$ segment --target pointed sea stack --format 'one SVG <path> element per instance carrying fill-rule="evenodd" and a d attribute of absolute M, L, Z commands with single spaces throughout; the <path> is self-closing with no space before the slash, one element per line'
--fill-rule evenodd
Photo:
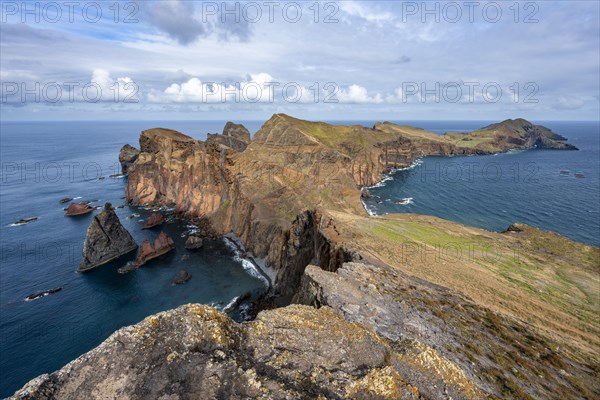
<path fill-rule="evenodd" d="M 78 271 L 81 272 L 90 270 L 115 259 L 136 249 L 137 245 L 130 233 L 123 227 L 110 203 L 106 203 L 103 211 L 95 216 L 88 228 L 83 248 L 83 256 Z"/>

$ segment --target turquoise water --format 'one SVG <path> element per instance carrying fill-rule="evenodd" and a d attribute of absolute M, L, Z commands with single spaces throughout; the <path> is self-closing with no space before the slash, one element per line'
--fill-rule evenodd
<path fill-rule="evenodd" d="M 58 200 L 64 197 L 81 197 L 80 201 L 89 200 L 110 201 L 116 206 L 123 203 L 125 181 L 108 177 L 120 169 L 117 158 L 120 147 L 126 143 L 136 145 L 141 130 L 157 126 L 173 128 L 199 139 L 222 130 L 225 121 L 193 122 L 162 122 L 132 121 L 128 122 L 63 122 L 3 123 L 0 127 L 0 152 L 2 168 L 0 180 L 0 397 L 9 395 L 38 374 L 51 372 L 97 345 L 118 328 L 135 323 L 151 314 L 191 302 L 211 304 L 221 307 L 243 293 L 265 290 L 263 283 L 248 273 L 222 241 L 206 241 L 203 249 L 192 254 L 182 247 L 189 228 L 183 221 L 173 220 L 162 227 L 178 243 L 175 251 L 128 275 L 118 275 L 116 269 L 126 261 L 112 263 L 86 274 L 76 273 L 86 230 L 92 215 L 67 219 Z M 512 222 L 524 222 L 540 228 L 554 230 L 579 241 L 599 245 L 599 167 L 598 123 L 549 123 L 542 123 L 567 137 L 582 150 L 577 152 L 539 150 L 493 156 L 453 158 L 425 158 L 421 166 L 395 174 L 385 185 L 371 190 L 374 196 L 367 204 L 376 213 L 403 212 L 430 214 L 486 229 L 503 230 Z M 137 242 L 156 236 L 159 231 L 144 231 L 140 228 L 150 211 L 128 206 L 116 211 Z M 439 132 L 472 130 L 486 125 L 492 121 L 447 122 L 397 121 Z M 28 294 L 60 286 L 63 291 L 32 301 L 23 301 Z M 174 286 L 170 282 L 181 268 L 194 276 L 186 285 Z M 10 226 L 14 221 L 37 216 L 38 221 L 22 226 Z M 252 133 L 259 129 L 261 121 L 235 121 L 244 123 Z M 331 121 L 336 124 L 355 123 L 372 126 L 375 121 Z M 467 163 L 477 163 L 472 179 L 466 171 Z M 394 201 L 412 197 L 410 205 L 397 205 Z M 567 177 L 559 174 L 564 168 L 571 172 Z M 574 172 L 584 173 L 584 178 L 575 178 Z"/>

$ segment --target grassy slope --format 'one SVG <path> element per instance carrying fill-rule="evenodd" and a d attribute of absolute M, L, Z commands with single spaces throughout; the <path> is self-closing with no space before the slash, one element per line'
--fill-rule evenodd
<path fill-rule="evenodd" d="M 568 347 L 577 355 L 599 362 L 597 353 L 600 348 L 600 278 L 600 249 L 573 242 L 559 235 L 527 227 L 520 233 L 497 233 L 468 227 L 433 217 L 407 214 L 368 218 L 336 212 L 331 212 L 339 224 L 342 238 L 364 253 L 414 276 L 452 289 L 470 298 L 479 304 L 532 325 L 547 336 Z"/>

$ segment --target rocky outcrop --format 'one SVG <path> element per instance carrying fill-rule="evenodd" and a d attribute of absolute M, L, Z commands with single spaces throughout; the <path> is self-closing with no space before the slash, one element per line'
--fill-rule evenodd
<path fill-rule="evenodd" d="M 526 324 L 505 318 L 494 312 L 457 295 L 446 289 L 411 277 L 387 265 L 381 264 L 377 266 L 363 263 L 346 263 L 335 272 L 329 272 L 315 266 L 308 266 L 293 301 L 317 307 L 330 306 L 346 320 L 362 324 L 382 336 L 396 343 L 416 341 L 439 352 L 439 356 L 460 367 L 467 379 L 489 394 L 500 397 L 529 398 L 552 398 L 559 393 L 561 398 L 577 398 L 584 387 L 564 381 L 556 367 L 569 365 L 570 373 L 580 376 L 589 375 L 589 367 L 565 355 L 551 350 L 557 345 L 540 337 Z M 426 385 L 426 381 L 419 381 L 416 376 L 412 383 L 419 387 Z M 475 374 L 473 365 L 480 366 Z M 553 357 L 552 363 L 547 362 L 548 357 Z M 530 359 L 531 354 L 538 355 Z"/>
<path fill-rule="evenodd" d="M 134 147 L 126 143 L 121 149 L 119 153 L 119 161 L 121 165 L 121 170 L 123 174 L 127 174 L 130 165 L 136 161 L 139 155 L 140 151 Z"/>
<path fill-rule="evenodd" d="M 152 213 L 143 228 L 144 229 L 150 229 L 154 227 L 158 226 L 164 223 L 164 218 L 162 214 L 156 213 Z"/>
<path fill-rule="evenodd" d="M 82 258 L 78 271 L 82 272 L 87 271 L 116 259 L 136 249 L 137 245 L 130 233 L 122 226 L 115 212 L 110 203 L 106 203 L 103 211 L 94 217 L 90 225 L 87 230 L 86 237 L 84 242 Z"/>
<path fill-rule="evenodd" d="M 485 394 L 465 378 L 460 368 L 442 357 L 433 349 L 421 343 L 408 341 L 399 346 L 392 346 L 390 342 L 359 324 L 346 321 L 326 306 L 320 309 L 297 305 L 260 313 L 255 321 L 238 325 L 211 307 L 191 304 L 149 317 L 137 325 L 120 329 L 98 347 L 70 363 L 59 371 L 36 378 L 15 394 L 14 399 L 49 398 L 102 400 L 116 398 L 143 399 L 149 398 L 210 399 L 296 399 L 307 398 L 356 399 L 485 398 Z"/>
<path fill-rule="evenodd" d="M 188 272 L 184 270 L 180 270 L 176 275 L 173 281 L 173 284 L 178 285 L 187 283 L 192 277 L 192 275 Z"/>
<path fill-rule="evenodd" d="M 125 266 L 119 269 L 120 274 L 130 272 L 140 267 L 153 259 L 161 256 L 169 252 L 175 248 L 175 244 L 171 238 L 163 232 L 161 232 L 155 239 L 153 244 L 148 240 L 144 240 L 141 245 L 135 260 L 127 263 Z"/>
<path fill-rule="evenodd" d="M 72 203 L 67 207 L 66 211 L 65 216 L 75 216 L 87 214 L 95 210 L 96 208 L 88 205 L 88 203 Z"/>
<path fill-rule="evenodd" d="M 206 141 L 208 143 L 214 143 L 226 146 L 238 152 L 244 151 L 250 142 L 250 132 L 241 124 L 236 124 L 231 122 L 227 122 L 221 135 L 217 134 L 208 134 Z"/>

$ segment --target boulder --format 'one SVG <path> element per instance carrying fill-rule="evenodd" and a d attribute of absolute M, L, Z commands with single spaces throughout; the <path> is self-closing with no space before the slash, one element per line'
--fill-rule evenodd
<path fill-rule="evenodd" d="M 94 217 L 88 229 L 84 243 L 82 259 L 78 271 L 87 271 L 109 262 L 136 249 L 137 245 L 130 233 L 122 226 L 119 219 L 110 203 L 106 203 L 103 211 Z"/>
<path fill-rule="evenodd" d="M 193 250 L 202 248 L 203 244 L 203 240 L 201 237 L 192 235 L 188 237 L 185 243 L 185 248 L 189 250 Z"/>
<path fill-rule="evenodd" d="M 157 213 L 152 213 L 148 219 L 143 229 L 150 229 L 163 223 L 164 223 L 164 218 L 161 214 Z"/>
<path fill-rule="evenodd" d="M 87 203 L 72 203 L 67 207 L 66 211 L 65 216 L 75 216 L 87 214 L 95 210 L 96 208 L 88 205 Z"/>
<path fill-rule="evenodd" d="M 129 168 L 137 159 L 139 155 L 140 151 L 134 147 L 126 143 L 121 149 L 119 153 L 119 162 L 121 163 L 122 173 L 127 174 Z"/>
<path fill-rule="evenodd" d="M 182 270 L 178 272 L 173 281 L 174 284 L 178 285 L 187 283 L 192 277 L 192 275 L 188 272 L 184 270 Z"/>

